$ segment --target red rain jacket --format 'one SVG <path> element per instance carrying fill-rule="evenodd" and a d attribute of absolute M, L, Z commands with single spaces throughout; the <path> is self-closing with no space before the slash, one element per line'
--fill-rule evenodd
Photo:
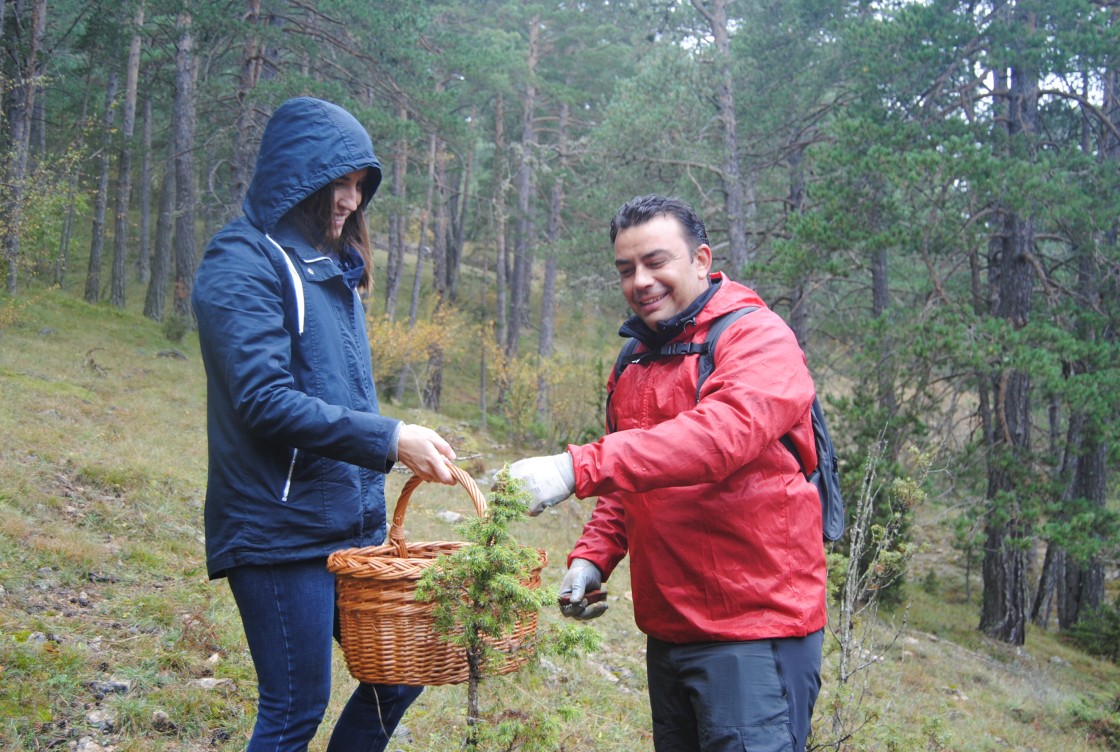
<path fill-rule="evenodd" d="M 780 438 L 788 432 L 810 469 L 816 465 L 809 410 L 816 391 L 793 332 L 752 290 L 727 279 L 677 341 L 703 341 L 713 318 L 749 305 L 760 309 L 738 319 L 720 337 L 713 368 L 696 403 L 697 356 L 666 357 L 627 366 L 616 384 L 612 373 L 610 411 L 616 431 L 591 444 L 567 447 L 573 458 L 577 497 L 600 496 L 592 516 L 569 558 L 589 559 L 607 577 L 629 552 L 636 625 L 646 634 L 672 644 L 805 636 L 826 624 L 825 586 L 826 570 L 819 497 Z"/>

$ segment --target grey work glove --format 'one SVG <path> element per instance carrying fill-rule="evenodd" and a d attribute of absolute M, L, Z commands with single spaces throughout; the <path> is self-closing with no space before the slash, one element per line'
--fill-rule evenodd
<path fill-rule="evenodd" d="M 545 509 L 551 507 L 568 498 L 575 491 L 575 481 L 573 461 L 571 455 L 566 452 L 557 455 L 528 458 L 513 463 L 509 469 L 510 477 L 521 481 L 525 489 L 532 497 L 528 512 L 529 516 L 537 516 Z"/>
<path fill-rule="evenodd" d="M 563 579 L 560 588 L 560 608 L 563 615 L 581 620 L 596 618 L 606 611 L 608 606 L 605 600 L 605 593 L 601 593 L 602 575 L 597 566 L 585 559 L 575 558 Z M 587 595 L 594 592 L 604 597 L 590 603 Z"/>

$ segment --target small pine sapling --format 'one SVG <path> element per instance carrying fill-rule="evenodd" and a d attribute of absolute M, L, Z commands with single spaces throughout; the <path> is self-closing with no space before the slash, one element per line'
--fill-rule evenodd
<path fill-rule="evenodd" d="M 835 676 L 829 699 L 811 733 L 807 749 L 811 752 L 846 749 L 855 741 L 862 741 L 870 731 L 882 726 L 883 719 L 870 705 L 870 672 L 880 665 L 881 656 L 895 644 L 906 625 L 906 608 L 900 625 L 890 625 L 880 620 L 881 593 L 904 575 L 918 547 L 904 534 L 917 506 L 925 501 L 924 482 L 931 469 L 931 457 L 912 448 L 913 477 L 896 477 L 886 488 L 877 473 L 884 459 L 886 444 L 882 441 L 868 453 L 861 489 L 847 533 L 850 543 L 847 557 L 839 552 L 828 553 L 829 597 L 838 603 L 837 617 L 830 621 L 832 639 L 825 653 L 834 660 Z M 938 724 L 931 724 L 926 749 L 941 750 L 943 730 Z M 918 749 L 897 744 L 896 749 Z"/>
<path fill-rule="evenodd" d="M 457 526 L 457 530 L 469 544 L 436 562 L 423 573 L 417 587 L 415 599 L 433 604 L 434 630 L 450 642 L 465 649 L 468 668 L 467 704 L 468 748 L 477 748 L 488 735 L 483 731 L 479 709 L 479 687 L 484 676 L 496 673 L 513 658 L 526 664 L 534 664 L 543 654 L 572 657 L 599 647 L 600 634 L 588 626 L 567 625 L 553 630 L 541 629 L 512 645 L 509 638 L 524 620 L 535 618 L 541 608 L 556 603 L 556 594 L 549 589 L 529 586 L 534 570 L 544 564 L 544 553 L 519 544 L 508 530 L 510 523 L 527 516 L 527 496 L 518 482 L 510 479 L 507 467 L 499 473 L 484 516 L 470 519 Z M 538 736 L 556 724 L 518 724 L 520 735 Z M 547 740 L 538 738 L 519 745 L 523 749 L 546 749 Z"/>

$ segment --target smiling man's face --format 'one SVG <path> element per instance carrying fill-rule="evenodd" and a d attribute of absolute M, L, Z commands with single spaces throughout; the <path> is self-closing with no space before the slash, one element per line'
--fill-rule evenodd
<path fill-rule="evenodd" d="M 632 310 L 650 329 L 656 329 L 656 322 L 668 320 L 685 309 L 707 289 L 711 262 L 711 249 L 704 243 L 690 253 L 689 243 L 678 220 L 670 215 L 661 215 L 641 224 L 622 229 L 617 234 L 614 242 L 615 264 L 618 271 L 623 295 Z"/>

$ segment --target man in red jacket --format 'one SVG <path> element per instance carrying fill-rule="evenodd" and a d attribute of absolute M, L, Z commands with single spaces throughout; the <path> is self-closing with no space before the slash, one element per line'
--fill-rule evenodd
<path fill-rule="evenodd" d="M 703 222 L 687 203 L 651 194 L 622 205 L 609 228 L 622 292 L 634 314 L 619 332 L 642 342 L 627 368 L 610 378 L 607 423 L 613 430 L 593 444 L 570 445 L 563 454 L 520 460 L 510 468 L 534 498 L 529 513 L 535 515 L 571 496 L 600 498 L 570 557 L 560 593 L 571 598 L 564 614 L 583 619 L 601 614 L 605 603 L 586 604 L 585 594 L 599 589 L 625 554 L 631 556 L 631 580 L 636 624 L 647 636 L 647 669 L 655 748 L 663 752 L 767 750 L 782 752 L 804 750 L 818 690 L 824 624 L 826 570 L 819 497 L 794 456 L 779 440 L 787 434 L 811 471 L 816 463 L 810 414 L 815 390 L 802 353 L 791 330 L 753 291 L 711 271 L 712 254 Z M 714 318 L 746 306 L 758 309 L 732 323 L 720 336 L 714 369 L 697 396 L 697 355 L 658 355 L 667 343 L 702 343 Z"/>

